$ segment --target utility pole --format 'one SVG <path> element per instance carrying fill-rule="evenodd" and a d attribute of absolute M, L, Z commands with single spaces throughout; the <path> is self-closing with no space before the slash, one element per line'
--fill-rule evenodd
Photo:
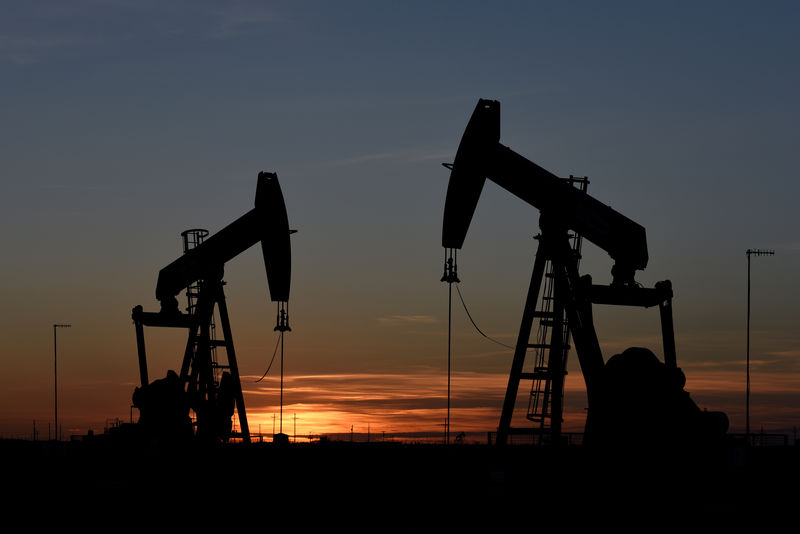
<path fill-rule="evenodd" d="M 751 289 L 750 274 L 751 256 L 770 256 L 774 255 L 774 250 L 756 249 L 747 249 L 746 253 L 747 257 L 747 336 L 746 359 L 746 436 L 747 444 L 750 445 L 750 299 Z"/>
<path fill-rule="evenodd" d="M 58 392 L 57 381 L 57 335 L 56 333 L 58 328 L 70 328 L 72 324 L 53 324 L 54 342 L 54 408 L 55 430 L 56 440 L 60 439 L 59 425 L 58 420 L 58 403 L 57 396 Z"/>

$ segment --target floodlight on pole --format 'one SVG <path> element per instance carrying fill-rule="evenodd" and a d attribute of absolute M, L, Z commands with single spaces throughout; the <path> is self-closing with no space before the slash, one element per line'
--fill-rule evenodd
<path fill-rule="evenodd" d="M 55 432 L 56 440 L 60 439 L 58 420 L 58 406 L 57 395 L 58 391 L 57 382 L 57 335 L 56 333 L 58 328 L 70 328 L 72 324 L 53 324 L 54 338 L 54 408 Z"/>
<path fill-rule="evenodd" d="M 750 440 L 750 295 L 751 291 L 750 272 L 751 256 L 770 256 L 774 255 L 774 250 L 762 249 L 747 249 L 746 253 L 747 257 L 747 336 L 746 359 L 746 437 L 748 445 Z"/>

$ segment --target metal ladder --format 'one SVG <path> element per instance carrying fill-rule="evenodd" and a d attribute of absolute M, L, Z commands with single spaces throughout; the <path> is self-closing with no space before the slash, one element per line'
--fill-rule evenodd
<path fill-rule="evenodd" d="M 549 352 L 553 345 L 550 331 L 554 324 L 555 315 L 552 309 L 553 287 L 552 265 L 548 260 L 543 285 L 541 304 L 533 318 L 539 321 L 536 336 L 536 343 L 529 344 L 528 348 L 534 350 L 533 373 L 524 373 L 520 378 L 530 378 L 532 382 L 528 403 L 526 418 L 537 425 L 535 434 L 540 444 L 552 436 L 552 419 L 554 415 L 561 418 L 563 414 L 553 414 L 552 409 L 555 404 L 552 398 L 554 390 L 552 380 L 557 379 L 562 381 L 562 387 L 558 388 L 562 397 L 562 402 L 557 404 L 563 407 L 563 381 L 567 373 L 566 369 L 570 347 L 570 333 L 568 320 L 562 308 L 561 346 L 561 357 L 558 365 L 559 369 L 552 370 Z M 571 234 L 572 250 L 579 256 L 582 240 L 578 234 Z"/>
<path fill-rule="evenodd" d="M 203 392 L 207 395 L 219 396 L 225 388 L 226 394 L 236 393 L 230 389 L 234 387 L 240 390 L 240 386 L 235 386 L 231 381 L 233 371 L 238 376 L 238 368 L 234 370 L 235 364 L 235 354 L 231 337 L 227 308 L 222 288 L 226 283 L 220 280 L 219 293 L 211 304 L 208 326 L 208 340 L 205 348 L 209 354 L 209 361 L 212 384 L 212 390 Z M 236 403 L 231 437 L 239 437 L 249 442 L 249 428 L 243 408 L 243 400 L 241 396 Z M 202 229 L 190 229 L 181 233 L 183 241 L 183 253 L 187 253 L 201 244 L 209 234 L 208 230 Z M 186 288 L 187 308 L 188 315 L 195 316 L 202 311 L 197 308 L 204 280 L 197 280 Z M 198 354 L 203 344 L 200 333 L 195 330 L 194 335 L 190 335 L 189 348 L 193 354 L 191 361 L 202 361 Z M 228 364 L 219 363 L 217 347 L 225 348 Z M 215 316 L 219 313 L 224 339 L 217 337 Z M 240 432 L 235 431 L 235 422 L 237 415 L 240 420 Z M 198 424 L 195 416 L 194 425 Z M 189 363 L 185 360 L 184 367 Z M 188 380 L 192 379 L 187 375 Z"/>
<path fill-rule="evenodd" d="M 215 387 L 220 385 L 221 369 L 226 369 L 230 366 L 219 364 L 216 347 L 226 345 L 224 341 L 217 340 L 216 331 L 216 325 L 213 312 L 212 314 L 209 329 L 211 361 L 211 365 L 213 372 Z M 181 232 L 183 244 L 183 253 L 185 254 L 203 243 L 205 239 L 209 234 L 209 230 L 195 228 Z M 193 315 L 196 313 L 197 300 L 200 293 L 200 285 L 203 281 L 197 280 L 186 288 L 187 305 L 186 310 L 188 314 Z M 195 352 L 197 348 L 195 345 Z"/>
<path fill-rule="evenodd" d="M 510 410 L 501 420 L 501 425 L 497 432 L 502 433 L 501 440 L 505 440 L 509 435 L 520 434 L 533 435 L 534 442 L 539 444 L 559 440 L 563 415 L 563 395 L 568 353 L 570 349 L 570 331 L 563 302 L 557 302 L 556 297 L 552 262 L 547 258 L 539 280 L 535 274 L 531 282 L 537 286 L 530 288 L 526 309 L 533 307 L 532 313 L 523 313 L 523 322 L 517 342 L 517 347 L 526 347 L 522 362 L 515 372 L 513 366 L 504 410 Z M 520 380 L 532 380 L 526 415 L 526 419 L 536 424 L 533 428 L 510 427 L 511 420 L 510 407 L 516 404 L 514 398 Z M 587 177 L 580 178 L 570 175 L 565 181 L 582 192 L 587 191 L 589 181 Z M 569 236 L 571 251 L 580 259 L 582 240 L 580 235 L 572 232 Z M 525 356 L 530 356 L 528 360 L 533 364 L 526 369 L 524 363 Z M 533 295 L 540 295 L 538 302 L 530 300 Z M 538 323 L 534 334 L 533 323 Z"/>

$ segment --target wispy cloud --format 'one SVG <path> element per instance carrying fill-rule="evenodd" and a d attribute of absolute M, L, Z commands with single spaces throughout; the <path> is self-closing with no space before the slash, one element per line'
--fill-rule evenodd
<path fill-rule="evenodd" d="M 432 324 L 437 324 L 439 321 L 437 317 L 430 315 L 390 315 L 392 316 L 379 317 L 376 319 L 380 324 L 388 326 L 399 325 L 407 325 L 411 324 L 415 325 Z"/>
<path fill-rule="evenodd" d="M 241 1 L 226 3 L 177 1 L 168 3 L 145 0 L 136 1 L 120 0 L 75 0 L 68 2 L 43 2 L 47 5 L 23 5 L 0 31 L 0 62 L 19 64 L 33 64 L 64 54 L 92 54 L 118 48 L 126 50 L 132 46 L 138 51 L 140 44 L 150 45 L 161 40 L 230 40 L 254 33 L 264 31 L 264 27 L 280 19 L 275 8 L 256 1 Z"/>
<path fill-rule="evenodd" d="M 352 424 L 357 432 L 366 432 L 368 424 L 376 432 L 440 432 L 446 409 L 447 389 L 446 373 L 439 369 L 424 369 L 407 373 L 362 373 L 299 375 L 285 378 L 283 391 L 285 424 L 296 414 L 299 434 L 338 433 L 347 432 Z M 508 380 L 508 373 L 454 372 L 451 376 L 451 424 L 454 431 L 483 432 L 496 428 Z M 686 389 L 701 408 L 726 411 L 733 424 L 741 424 L 744 377 L 742 369 L 710 364 L 684 366 L 687 376 Z M 800 411 L 797 407 L 800 400 L 800 369 L 793 372 L 763 372 L 753 376 L 752 388 L 759 405 L 757 423 L 774 430 L 800 424 Z M 254 424 L 271 425 L 273 414 L 279 414 L 280 380 L 271 376 L 257 386 L 245 379 L 248 413 Z M 581 431 L 585 418 L 586 397 L 584 380 L 579 373 L 568 375 L 565 385 L 565 428 L 571 431 Z M 524 426 L 524 391 L 520 391 L 518 410 Z"/>
<path fill-rule="evenodd" d="M 43 190 L 68 190 L 91 191 L 110 191 L 116 188 L 108 185 L 92 185 L 70 184 L 42 184 L 37 187 Z"/>
<path fill-rule="evenodd" d="M 376 161 L 396 159 L 401 156 L 401 152 L 380 152 L 378 153 L 366 154 L 328 161 L 325 165 L 334 166 L 345 166 L 356 165 Z"/>
<path fill-rule="evenodd" d="M 406 150 L 376 152 L 368 154 L 358 155 L 340 159 L 333 160 L 323 163 L 324 166 L 336 166 L 334 167 L 357 165 L 379 161 L 393 161 L 422 162 L 434 160 L 444 162 L 452 161 L 454 155 L 454 151 L 447 151 L 439 150 L 433 151 L 427 148 L 414 148 Z"/>
<path fill-rule="evenodd" d="M 452 162 L 455 156 L 454 150 L 450 150 L 446 151 L 440 151 L 424 153 L 419 155 L 417 159 L 420 161 L 432 161 L 430 160 L 445 162 Z"/>
<path fill-rule="evenodd" d="M 441 428 L 447 406 L 447 376 L 440 370 L 422 370 L 412 373 L 381 373 L 310 375 L 301 375 L 285 378 L 283 392 L 285 421 L 297 414 L 298 434 L 345 432 L 354 424 L 357 432 L 365 432 L 368 424 L 376 431 L 385 430 L 395 432 L 435 432 Z M 506 373 L 453 372 L 451 376 L 451 426 L 456 431 L 481 432 L 496 428 L 508 380 Z M 272 425 L 272 415 L 279 413 L 280 380 L 270 377 L 256 387 L 246 387 L 248 417 L 257 424 Z M 578 431 L 583 427 L 585 399 L 581 377 L 569 377 L 565 388 L 569 393 L 567 421 L 571 430 Z"/>
<path fill-rule="evenodd" d="M 284 413 L 297 413 L 303 420 L 308 432 L 343 432 L 350 424 L 371 423 L 376 427 L 390 428 L 396 432 L 403 431 L 436 430 L 442 419 L 447 396 L 447 376 L 440 372 L 424 371 L 419 373 L 397 374 L 363 373 L 359 374 L 304 375 L 284 379 Z M 452 373 L 451 402 L 463 425 L 472 425 L 469 430 L 484 430 L 499 409 L 505 389 L 506 376 L 497 374 Z M 248 410 L 257 421 L 271 422 L 271 415 L 279 411 L 278 403 L 280 384 L 279 379 L 271 378 L 257 388 L 247 389 L 249 399 Z"/>
<path fill-rule="evenodd" d="M 8 62 L 21 65 L 38 63 L 43 56 L 52 51 L 68 48 L 72 48 L 86 44 L 86 40 L 73 37 L 68 37 L 16 35 L 7 34 L 0 34 L 0 58 Z"/>
<path fill-rule="evenodd" d="M 790 350 L 788 351 L 775 351 L 769 352 L 766 354 L 782 358 L 790 359 L 794 362 L 800 367 L 800 350 Z"/>
<path fill-rule="evenodd" d="M 249 33 L 261 30 L 265 24 L 272 23 L 279 19 L 277 11 L 273 8 L 259 4 L 237 3 L 214 11 L 214 24 L 209 34 L 212 39 L 223 40 L 236 38 Z"/>

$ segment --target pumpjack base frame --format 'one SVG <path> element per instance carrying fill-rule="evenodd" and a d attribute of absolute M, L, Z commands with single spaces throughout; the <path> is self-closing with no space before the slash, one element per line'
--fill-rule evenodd
<path fill-rule="evenodd" d="M 589 275 L 579 276 L 577 267 L 578 257 L 570 246 L 566 228 L 546 225 L 544 215 L 542 229 L 520 327 L 497 433 L 497 446 L 504 446 L 510 434 L 531 434 L 530 429 L 510 427 L 516 404 L 520 380 L 531 377 L 523 369 L 533 322 L 537 316 L 537 305 L 546 262 L 552 262 L 554 282 L 553 322 L 551 333 L 550 362 L 552 396 L 551 435 L 554 444 L 560 441 L 563 408 L 562 402 L 565 371 L 561 357 L 563 350 L 561 343 L 563 320 L 565 314 L 585 380 L 589 405 L 586 427 L 588 433 L 591 429 L 600 374 L 604 365 L 604 360 L 592 319 L 592 304 L 632 306 L 650 308 L 658 305 L 660 312 L 665 365 L 669 368 L 677 368 L 672 315 L 672 289 L 670 280 L 659 282 L 652 288 L 624 284 L 594 285 Z"/>
<path fill-rule="evenodd" d="M 197 416 L 197 434 L 222 440 L 234 435 L 249 443 L 250 435 L 225 296 L 223 289 L 224 282 L 220 279 L 201 281 L 195 312 L 190 314 L 155 312 L 145 312 L 141 306 L 133 307 L 132 314 L 136 332 L 140 380 L 143 388 L 149 384 L 144 332 L 144 326 L 188 329 L 188 337 L 180 373 L 180 383 L 183 389 L 194 402 L 192 406 Z M 219 411 L 220 384 L 215 382 L 211 358 L 211 348 L 220 346 L 226 349 L 228 364 L 220 367 L 226 368 L 230 377 L 228 384 L 238 416 L 241 430 L 236 433 L 219 431 L 214 419 Z M 211 339 L 210 328 L 215 306 L 218 310 L 224 339 Z M 199 407 L 198 402 L 211 407 L 210 411 Z"/>

